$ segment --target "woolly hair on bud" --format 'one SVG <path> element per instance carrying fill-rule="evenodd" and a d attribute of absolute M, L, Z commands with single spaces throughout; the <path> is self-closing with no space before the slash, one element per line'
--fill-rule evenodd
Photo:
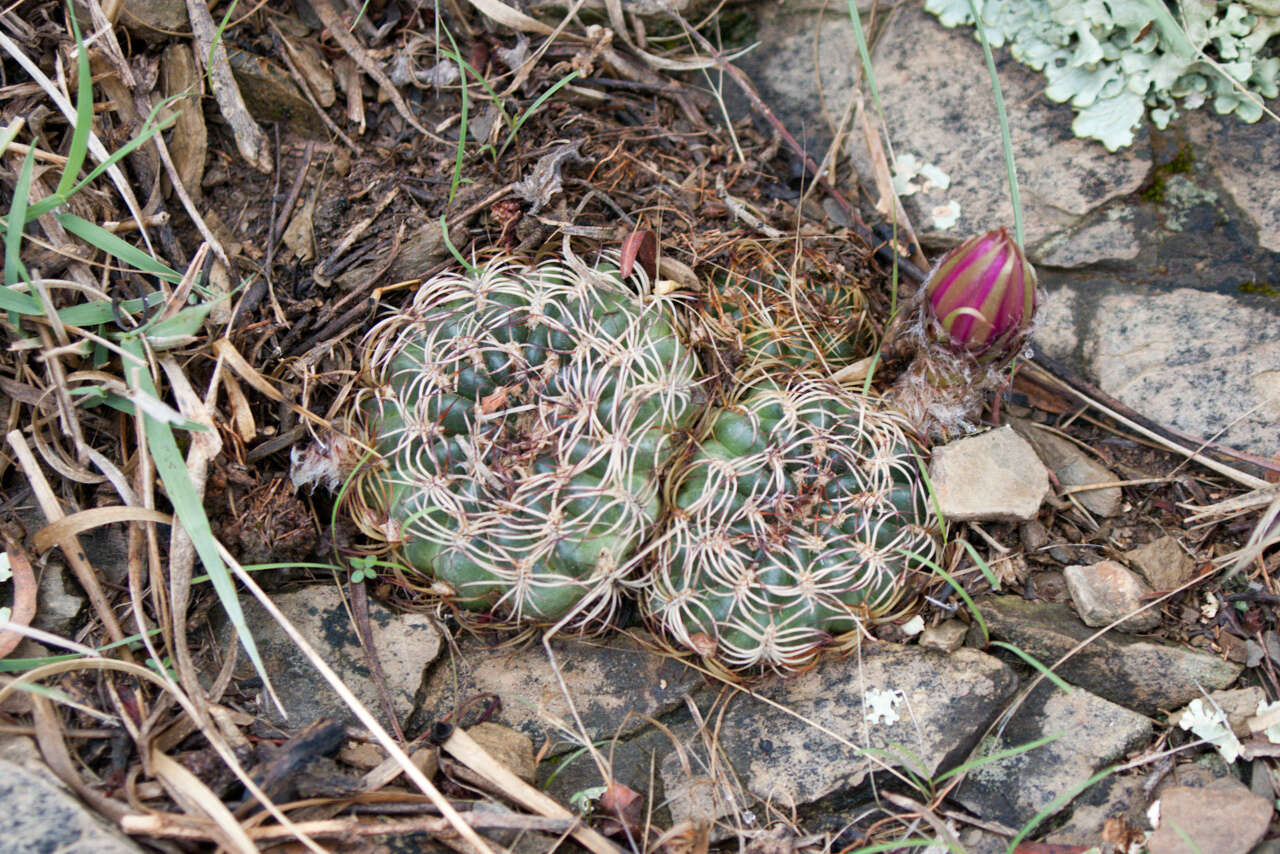
<path fill-rule="evenodd" d="M 449 271 L 423 284 L 408 307 L 378 323 L 365 340 L 367 386 L 353 411 L 349 429 L 377 453 L 352 482 L 346 509 L 366 533 L 391 543 L 404 563 L 425 577 L 455 605 L 506 622 L 601 624 L 612 617 L 623 580 L 635 570 L 637 546 L 648 536 L 661 511 L 660 474 L 681 451 L 686 432 L 703 407 L 697 360 L 680 336 L 672 297 L 651 295 L 641 273 L 636 291 L 618 277 L 614 261 L 594 268 L 552 260 L 534 265 L 498 258 L 469 275 Z"/>
<path fill-rule="evenodd" d="M 733 403 L 710 415 L 694 451 L 669 480 L 669 514 L 642 587 L 642 607 L 655 630 L 730 670 L 794 670 L 805 666 L 825 647 L 894 608 L 901 598 L 907 574 L 936 556 L 937 540 L 934 521 L 906 420 L 873 400 L 818 379 L 774 380 L 766 377 L 745 388 Z"/>

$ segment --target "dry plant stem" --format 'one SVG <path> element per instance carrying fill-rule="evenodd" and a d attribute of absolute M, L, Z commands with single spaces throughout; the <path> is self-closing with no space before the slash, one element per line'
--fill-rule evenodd
<path fill-rule="evenodd" d="M 295 60 L 296 50 L 288 39 L 279 31 L 274 22 L 270 22 L 271 29 L 285 49 L 279 55 L 285 64 L 289 72 L 316 113 L 329 131 L 339 138 L 348 149 L 358 156 L 362 154 L 361 150 L 332 120 L 318 102 L 306 78 L 300 73 Z"/>
<path fill-rule="evenodd" d="M 0 31 L 0 47 L 11 55 L 50 98 L 69 122 L 74 125 L 77 120 L 75 107 L 62 94 L 54 83 L 22 52 L 21 48 Z M 143 215 L 132 187 L 117 164 L 114 164 L 107 169 L 107 173 L 126 204 L 135 221 L 142 221 Z M 90 151 L 99 163 L 105 162 L 111 157 L 99 137 L 91 130 L 89 134 L 88 145 Z M 144 229 L 143 236 L 150 248 L 149 235 Z"/>
<path fill-rule="evenodd" d="M 196 44 L 196 57 L 200 65 L 206 66 L 209 82 L 222 114 L 231 126 L 238 150 L 252 167 L 265 174 L 272 171 L 271 157 L 265 135 L 250 115 L 231 72 L 223 40 L 214 41 L 218 34 L 207 4 L 202 0 L 187 0 L 187 8 Z"/>
<path fill-rule="evenodd" d="M 17 543 L 6 541 L 5 547 L 9 560 L 9 567 L 12 574 L 14 592 L 11 610 L 7 623 L 19 626 L 28 626 L 36 613 L 37 585 L 30 561 L 25 553 Z M 0 633 L 0 658 L 9 655 L 20 642 L 23 636 L 17 632 L 3 629 Z"/>
<path fill-rule="evenodd" d="M 510 798 L 523 806 L 549 818 L 575 821 L 574 815 L 549 796 L 525 782 L 491 756 L 464 731 L 456 727 L 441 747 L 473 771 L 496 785 Z M 621 849 L 601 834 L 589 827 L 579 824 L 569 833 L 579 842 L 595 854 L 619 854 Z"/>
<path fill-rule="evenodd" d="M 126 804 L 106 796 L 86 784 L 80 776 L 63 740 L 62 723 L 50 699 L 40 694 L 30 693 L 35 731 L 37 742 L 45 762 L 58 778 L 94 809 L 114 822 L 130 812 L 130 808 Z"/>
<path fill-rule="evenodd" d="M 244 831 L 239 822 L 221 801 L 190 771 L 162 752 L 151 750 L 151 764 L 154 774 L 174 801 L 189 815 L 205 815 L 212 821 L 211 834 L 221 847 L 244 854 L 257 854 L 258 848 Z"/>
<path fill-rule="evenodd" d="M 758 112 L 770 123 L 812 174 L 817 183 L 827 192 L 848 218 L 856 232 L 865 239 L 874 242 L 874 237 L 861 218 L 857 210 L 819 173 L 817 165 L 760 97 L 745 73 L 732 64 L 700 33 L 689 25 L 680 14 L 670 13 L 696 43 L 713 57 L 718 68 L 733 78 Z"/>
<path fill-rule="evenodd" d="M 304 835 L 296 833 L 296 826 L 261 790 L 240 764 L 223 735 L 212 723 L 206 711 L 186 696 L 165 672 L 157 672 L 133 663 L 99 657 L 95 650 L 85 648 L 86 659 L 54 662 L 25 672 L 16 679 L 0 687 L 0 703 L 24 686 L 34 684 L 47 677 L 83 669 L 92 669 L 129 674 L 142 682 L 149 682 L 166 691 L 199 726 L 200 730 L 218 755 L 251 795 L 259 800 L 280 824 L 295 830 L 295 837 L 315 854 L 327 853 Z M 63 770 L 70 774 L 70 780 L 80 780 L 68 756 Z M 48 748 L 41 741 L 41 749 L 50 765 L 57 771 Z M 98 809 L 107 815 L 114 815 L 110 804 L 117 803 L 107 798 L 107 805 Z M 105 797 L 89 789 L 92 794 L 85 796 L 85 800 L 96 806 L 93 799 Z M 51 746 L 55 751 L 60 748 L 64 757 L 66 753 L 60 737 Z M 67 783 L 77 790 L 84 783 Z M 32 694 L 33 699 L 44 695 Z"/>
<path fill-rule="evenodd" d="M 941 818 L 932 811 L 929 807 L 910 798 L 896 793 L 886 791 L 882 793 L 882 797 L 899 808 L 909 810 L 924 819 L 945 844 L 949 851 L 965 854 L 966 850 Z"/>
<path fill-rule="evenodd" d="M 435 836 L 455 833 L 454 827 L 445 819 L 432 816 L 418 818 L 387 821 L 363 821 L 353 816 L 297 823 L 296 828 L 314 838 L 342 838 L 350 836 L 404 836 L 423 833 Z M 208 826 L 197 826 L 169 815 L 161 814 L 130 814 L 122 816 L 119 821 L 121 829 L 128 834 L 161 838 L 207 840 L 212 838 Z M 523 830 L 537 832 L 562 833 L 574 826 L 577 821 L 524 815 L 464 811 L 459 814 L 470 827 L 482 829 Z M 294 830 L 277 826 L 247 827 L 244 832 L 257 842 L 288 841 L 293 837 Z"/>
<path fill-rule="evenodd" d="M 1255 489 L 1269 486 L 1268 482 L 1206 456 L 1202 451 L 1207 450 L 1280 473 L 1280 463 L 1240 452 L 1214 443 L 1201 441 L 1163 426 L 1143 416 L 1074 375 L 1054 360 L 1037 352 L 1031 360 L 1040 375 L 1038 379 L 1049 378 L 1056 385 L 1069 391 L 1083 402 L 1162 446 L 1229 478 L 1242 485 Z M 1024 363 L 1022 370 L 1028 370 Z"/>
<path fill-rule="evenodd" d="M 330 34 L 352 60 L 356 62 L 365 73 L 375 80 L 386 93 L 397 111 L 407 123 L 426 137 L 442 145 L 448 145 L 447 141 L 432 133 L 417 121 L 399 91 L 382 68 L 373 60 L 355 37 L 351 35 L 341 18 L 329 0 L 313 0 L 311 6 Z M 197 0 L 188 0 L 189 4 Z"/>
<path fill-rule="evenodd" d="M 236 576 L 296 645 L 302 656 L 308 660 L 389 755 L 398 761 L 406 776 L 425 794 L 463 838 L 482 854 L 491 854 L 491 847 L 463 821 L 454 807 L 410 759 L 395 740 L 358 699 L 297 629 L 270 599 L 223 545 L 218 543 L 219 551 Z"/>
<path fill-rule="evenodd" d="M 396 713 L 394 702 L 388 689 L 385 676 L 373 637 L 369 617 L 369 604 L 367 587 L 364 583 L 351 582 L 348 586 L 351 615 L 364 655 L 385 714 L 397 739 L 403 744 L 407 742 Z"/>
<path fill-rule="evenodd" d="M 123 641 L 125 635 L 101 586 L 97 573 L 90 564 L 75 535 L 70 535 L 58 543 L 81 585 L 88 596 L 96 614 L 103 624 L 111 641 Z M 46 520 L 51 524 L 66 516 L 20 430 L 12 430 L 7 435 L 7 439 L 27 477 Z M 126 646 L 120 649 L 122 658 L 132 661 L 132 656 Z"/>

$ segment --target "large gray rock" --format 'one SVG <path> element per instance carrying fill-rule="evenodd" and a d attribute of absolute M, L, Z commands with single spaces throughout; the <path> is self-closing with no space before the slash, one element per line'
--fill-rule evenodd
<path fill-rule="evenodd" d="M 44 764 L 30 739 L 6 739 L 0 749 L 0 802 L 6 806 L 0 817 L 0 854 L 30 854 L 34 852 L 56 852 L 60 854 L 140 854 L 144 850 L 110 825 L 62 786 Z"/>
<path fill-rule="evenodd" d="M 970 31 L 947 30 L 915 3 L 893 8 L 885 31 L 874 47 L 874 70 L 894 152 L 934 164 L 950 177 L 950 186 L 904 197 L 904 205 L 921 233 L 933 231 L 931 209 L 952 200 L 960 204 L 959 222 L 938 236 L 957 238 L 1012 221 L 998 122 L 982 50 Z M 1143 140 L 1120 153 L 1110 154 L 1098 143 L 1074 138 L 1070 128 L 1073 116 L 1070 106 L 1053 104 L 1043 96 L 1043 78 L 998 52 L 997 59 L 1019 173 L 1029 247 L 1052 242 L 1055 235 L 1078 230 L 1082 217 L 1109 200 L 1136 191 L 1150 170 L 1150 154 Z M 796 4 L 761 3 L 758 8 L 760 48 L 739 62 L 758 83 L 763 99 L 782 113 L 783 120 L 798 139 L 809 140 L 820 161 L 821 143 L 844 112 L 860 62 L 847 10 Z M 1080 261 L 1133 256 L 1136 235 L 1121 222 Z M 860 176 L 872 175 L 861 132 L 855 129 L 848 147 Z M 1061 256 L 1063 240 L 1054 245 Z"/>
<path fill-rule="evenodd" d="M 624 633 L 600 639 L 553 638 L 552 646 L 558 668 L 591 741 L 629 737 L 647 724 L 646 718 L 659 718 L 677 706 L 702 681 L 697 672 L 670 657 L 656 652 Z M 503 703 L 492 719 L 524 732 L 540 745 L 550 737 L 560 744 L 553 754 L 572 748 L 554 721 L 577 733 L 577 728 L 553 666 L 539 641 L 505 648 L 493 648 L 474 636 L 465 636 L 426 674 L 421 693 L 426 724 L 454 711 L 460 702 L 480 694 L 496 694 Z"/>
<path fill-rule="evenodd" d="M 1013 521 L 1034 519 L 1049 490 L 1048 472 L 1030 445 L 1008 425 L 979 435 L 956 440 L 934 450 L 929 471 L 940 514 L 950 521 L 1002 520 Z"/>
<path fill-rule="evenodd" d="M 1058 736 L 1056 740 L 996 761 L 984 763 L 970 772 L 958 790 L 956 799 L 983 818 L 1016 827 L 1022 826 L 1059 797 L 1129 751 L 1144 744 L 1152 736 L 1153 724 L 1150 719 L 1078 688 L 1068 694 L 1049 682 L 1040 684 L 1022 704 L 997 737 L 987 740 L 974 755 L 973 760 L 1022 746 L 1049 736 Z"/>
<path fill-rule="evenodd" d="M 382 700 L 347 610 L 337 590 L 327 585 L 314 585 L 291 592 L 272 594 L 272 600 L 366 707 L 386 725 Z M 272 721 L 294 727 L 304 726 L 321 717 L 352 719 L 351 712 L 254 598 L 243 600 L 247 625 L 254 636 L 268 674 L 283 705 L 287 718 L 263 694 L 263 709 Z M 398 719 L 402 720 L 410 713 L 425 666 L 439 654 L 441 636 L 428 616 L 417 614 L 397 614 L 371 600 L 369 610 L 372 639 Z M 218 630 L 224 646 L 232 631 L 224 622 Z M 238 663 L 243 674 L 253 673 L 243 653 Z"/>
<path fill-rule="evenodd" d="M 1189 112 L 1186 121 L 1187 129 L 1198 150 L 1207 158 L 1218 179 L 1237 205 L 1248 215 L 1257 231 L 1258 244 L 1272 251 L 1280 252 L 1280 179 L 1274 167 L 1276 132 L 1275 122 L 1268 117 L 1250 125 L 1237 120 L 1234 116 L 1220 116 L 1207 108 Z M 1280 101 L 1272 101 L 1269 107 L 1280 111 Z"/>
<path fill-rule="evenodd" d="M 1186 288 L 1163 290 L 1099 276 L 1071 281 L 1051 290 L 1042 312 L 1042 324 L 1033 339 L 1036 346 L 1055 359 L 1079 363 L 1100 389 L 1150 418 L 1191 435 L 1267 456 L 1277 452 L 1277 422 L 1280 418 L 1280 325 L 1277 308 L 1243 302 L 1227 295 Z"/>
<path fill-rule="evenodd" d="M 1129 637 L 1113 631 L 1091 641 L 1055 670 L 1063 679 L 1121 705 L 1146 714 L 1176 709 L 1208 690 L 1222 689 L 1234 682 L 1242 668 L 1212 654 L 1177 645 Z M 982 598 L 977 604 L 993 636 L 1010 642 L 1049 667 L 1097 631 L 1083 624 L 1067 604 L 1028 601 L 1014 595 Z"/>
<path fill-rule="evenodd" d="M 715 724 L 686 734 L 684 749 L 670 752 L 659 769 L 673 821 L 709 822 L 734 812 L 737 794 L 723 783 L 728 769 L 708 770 L 715 767 L 706 757 L 706 738 L 712 730 L 718 738 L 716 762 L 728 760 L 739 784 L 759 799 L 788 806 L 805 804 L 860 785 L 868 773 L 880 767 L 906 765 L 916 774 L 928 778 L 964 757 L 1017 686 L 1012 670 L 991 656 L 966 648 L 949 655 L 921 648 L 877 644 L 864 647 L 860 656 L 828 661 L 794 678 L 773 680 L 757 689 L 763 700 L 742 692 L 729 699 L 727 709 L 715 711 Z M 874 749 L 874 761 L 865 750 Z"/>

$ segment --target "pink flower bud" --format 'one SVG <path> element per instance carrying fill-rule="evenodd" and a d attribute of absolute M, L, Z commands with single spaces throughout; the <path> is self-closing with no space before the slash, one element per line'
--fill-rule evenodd
<path fill-rule="evenodd" d="M 973 236 L 947 254 L 932 272 L 925 285 L 927 308 L 932 334 L 948 343 L 953 350 L 967 353 L 985 362 L 1011 358 L 1018 352 L 1031 328 L 1038 301 L 1036 272 L 1004 227 L 981 235 Z"/>

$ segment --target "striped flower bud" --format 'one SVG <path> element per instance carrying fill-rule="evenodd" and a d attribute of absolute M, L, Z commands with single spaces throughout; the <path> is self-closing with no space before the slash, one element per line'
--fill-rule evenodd
<path fill-rule="evenodd" d="M 931 274 L 925 285 L 927 308 L 932 334 L 958 352 L 967 353 L 984 362 L 1004 361 L 1017 354 L 1030 330 L 1038 301 L 1036 272 L 1004 227 L 970 238 L 946 255 Z"/>

